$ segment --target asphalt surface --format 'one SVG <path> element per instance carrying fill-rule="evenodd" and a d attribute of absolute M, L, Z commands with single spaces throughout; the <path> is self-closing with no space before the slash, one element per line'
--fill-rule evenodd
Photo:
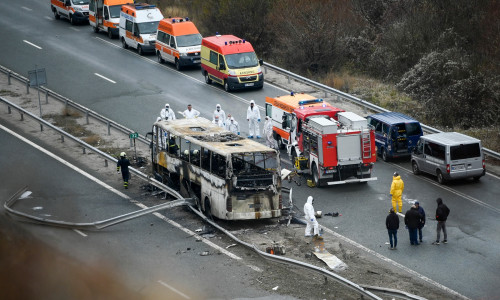
<path fill-rule="evenodd" d="M 378 177 L 378 181 L 362 184 L 353 184 L 317 189 L 306 188 L 305 184 L 294 190 L 296 205 L 301 208 L 309 194 L 315 197 L 315 208 L 324 212 L 339 211 L 343 216 L 335 218 L 327 217 L 320 219 L 320 224 L 333 230 L 443 285 L 471 298 L 500 299 L 496 289 L 500 281 L 500 262 L 497 257 L 500 246 L 499 224 L 500 204 L 499 178 L 491 175 L 484 176 L 479 182 L 464 180 L 441 186 L 432 177 L 412 175 L 409 162 L 402 160 L 389 163 L 378 161 L 375 166 L 373 175 Z M 216 103 L 220 103 L 225 111 L 232 114 L 240 123 L 242 134 L 246 134 L 246 109 L 251 98 L 255 99 L 258 105 L 264 106 L 265 96 L 275 96 L 285 94 L 284 90 L 266 84 L 262 90 L 241 92 L 230 94 L 225 92 L 221 86 L 205 84 L 200 70 L 187 70 L 179 72 L 171 65 L 159 65 L 154 56 L 140 57 L 132 50 L 122 49 L 117 39 L 111 41 L 103 34 L 94 34 L 88 25 L 72 26 L 65 20 L 53 20 L 48 3 L 23 0 L 14 3 L 0 3 L 0 37 L 3 41 L 0 45 L 0 63 L 16 72 L 25 75 L 36 66 L 46 68 L 49 88 L 118 122 L 141 133 L 148 131 L 166 102 L 170 103 L 176 112 L 184 110 L 187 103 L 191 103 L 209 119 Z M 420 246 L 410 246 L 407 232 L 402 224 L 399 235 L 398 251 L 388 251 L 386 243 L 388 239 L 384 226 L 385 217 L 390 207 L 389 192 L 392 174 L 397 169 L 405 182 L 404 201 L 405 212 L 413 201 L 418 200 L 426 211 L 428 219 L 424 231 L 424 243 Z M 440 196 L 452 211 L 447 223 L 449 244 L 436 246 L 430 244 L 435 238 L 435 221 L 431 220 L 436 207 L 435 199 Z M 94 206 L 90 205 L 80 209 L 91 211 Z M 100 77 L 96 73 L 115 82 L 111 82 Z M 43 48 L 38 49 L 25 41 Z M 283 151 L 282 158 L 288 159 Z"/>

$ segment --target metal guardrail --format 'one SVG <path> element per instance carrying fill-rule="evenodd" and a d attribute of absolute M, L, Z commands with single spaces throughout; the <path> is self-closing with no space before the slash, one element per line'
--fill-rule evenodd
<path fill-rule="evenodd" d="M 264 63 L 264 67 L 285 75 L 290 79 L 291 78 L 301 82 L 304 82 L 320 90 L 322 90 L 326 93 L 330 93 L 337 96 L 337 100 L 344 99 L 348 100 L 356 104 L 372 110 L 378 113 L 385 112 L 390 112 L 388 110 L 356 97 L 333 88 L 323 84 L 316 82 L 312 80 L 278 67 L 268 63 Z M 496 159 L 500 159 L 500 153 L 494 151 L 486 148 L 483 148 L 484 153 Z M 422 129 L 429 133 L 439 133 L 443 131 L 437 129 L 427 125 L 421 124 Z"/>

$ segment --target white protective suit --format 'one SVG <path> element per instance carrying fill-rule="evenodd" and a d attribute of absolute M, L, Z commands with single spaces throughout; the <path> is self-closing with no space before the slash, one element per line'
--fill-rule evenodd
<path fill-rule="evenodd" d="M 214 110 L 213 115 L 213 120 L 215 120 L 217 116 L 219 120 L 219 121 L 223 123 L 223 126 L 220 127 L 222 127 L 226 125 L 226 121 L 228 121 L 225 113 L 223 109 L 222 111 L 220 104 L 217 104 L 216 106 L 216 110 Z"/>
<path fill-rule="evenodd" d="M 260 130 L 259 126 L 260 118 L 260 112 L 256 105 L 255 104 L 254 100 L 250 100 L 250 105 L 247 110 L 247 119 L 249 123 L 249 138 L 253 138 L 254 134 L 257 138 L 260 138 Z"/>
<path fill-rule="evenodd" d="M 192 110 L 186 109 L 183 113 L 183 115 L 186 119 L 197 118 L 200 114 L 201 113 L 193 108 L 190 109 Z"/>
<path fill-rule="evenodd" d="M 311 229 L 314 229 L 314 235 L 318 235 L 319 231 L 319 225 L 317 221 L 315 216 L 315 212 L 314 208 L 312 204 L 313 200 L 313 196 L 309 196 L 304 206 L 305 221 L 307 223 L 305 231 L 305 236 L 311 236 Z"/>
<path fill-rule="evenodd" d="M 166 104 L 164 109 L 162 109 L 160 113 L 160 118 L 161 116 L 162 120 L 174 120 L 176 119 L 174 111 L 169 107 L 169 104 Z"/>
<path fill-rule="evenodd" d="M 219 116 L 214 116 L 213 121 L 212 119 L 212 123 L 218 125 L 220 127 L 225 128 L 225 126 L 223 122 L 220 118 Z"/>
<path fill-rule="evenodd" d="M 229 120 L 228 118 L 228 123 L 226 125 L 226 130 L 230 131 L 236 134 L 240 135 L 240 130 L 238 122 L 232 117 Z"/>
<path fill-rule="evenodd" d="M 264 124 L 264 129 L 263 127 L 264 134 L 266 141 L 266 146 L 270 147 L 274 149 L 277 149 L 277 143 L 273 136 L 273 129 L 272 120 L 266 116 L 266 120 Z"/>

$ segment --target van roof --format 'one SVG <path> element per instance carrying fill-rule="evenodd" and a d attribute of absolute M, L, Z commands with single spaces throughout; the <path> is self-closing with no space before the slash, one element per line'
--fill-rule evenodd
<path fill-rule="evenodd" d="M 389 124 L 405 123 L 418 122 L 418 121 L 411 117 L 401 113 L 397 112 L 385 112 L 383 113 L 375 114 L 368 116 L 374 119 L 376 119 L 382 122 Z"/>
<path fill-rule="evenodd" d="M 152 5 L 145 3 L 130 3 L 122 5 L 121 11 L 125 13 L 134 17 L 137 17 L 137 14 L 142 11 L 152 10 L 157 11 L 161 16 L 161 13 L 158 8 L 154 5 Z"/>
<path fill-rule="evenodd" d="M 233 35 L 218 35 L 214 36 L 206 37 L 202 39 L 202 46 L 205 46 L 223 55 L 250 52 L 255 52 L 250 42 L 244 40 L 237 37 Z"/>
<path fill-rule="evenodd" d="M 454 132 L 442 132 L 440 133 L 430 134 L 422 136 L 421 139 L 423 139 L 448 145 L 457 145 L 464 144 L 477 143 L 481 141 L 477 139 L 460 133 Z"/>
<path fill-rule="evenodd" d="M 130 2 L 130 0 L 104 0 L 104 5 L 112 6 L 114 5 L 118 5 L 129 4 Z"/>
<path fill-rule="evenodd" d="M 193 34 L 199 34 L 199 32 L 195 25 L 190 21 L 183 18 L 177 17 L 172 18 L 166 18 L 161 20 L 158 27 L 158 30 L 165 32 L 172 35 L 177 36 Z"/>

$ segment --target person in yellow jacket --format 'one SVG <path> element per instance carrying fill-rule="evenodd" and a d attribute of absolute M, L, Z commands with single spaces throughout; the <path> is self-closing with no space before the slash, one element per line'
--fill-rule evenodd
<path fill-rule="evenodd" d="M 393 175 L 393 180 L 391 186 L 390 193 L 392 197 L 392 204 L 394 211 L 397 211 L 395 206 L 399 206 L 399 211 L 401 214 L 402 210 L 402 196 L 404 188 L 404 183 L 397 171 Z"/>

